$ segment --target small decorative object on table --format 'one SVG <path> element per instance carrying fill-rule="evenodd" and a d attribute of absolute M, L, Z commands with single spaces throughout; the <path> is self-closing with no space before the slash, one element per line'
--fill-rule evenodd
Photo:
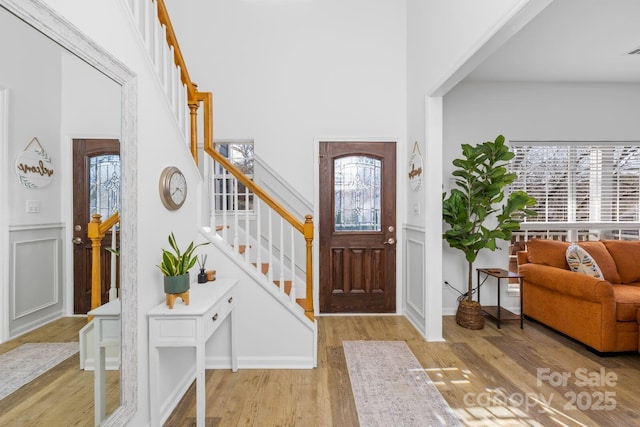
<path fill-rule="evenodd" d="M 210 281 L 215 281 L 216 279 L 216 270 L 207 270 L 206 272 L 207 280 Z"/>
<path fill-rule="evenodd" d="M 198 263 L 200 271 L 198 275 L 198 283 L 205 283 L 209 280 L 207 280 L 207 276 L 205 272 L 205 266 L 207 258 L 206 254 L 196 259 Z"/>
<path fill-rule="evenodd" d="M 180 251 L 177 244 L 173 233 L 170 233 L 168 240 L 173 252 L 162 249 L 162 263 L 158 266 L 164 275 L 164 289 L 166 296 L 166 304 L 172 310 L 175 301 L 179 296 L 187 306 L 189 303 L 189 287 L 190 289 L 189 270 L 196 264 L 197 256 L 193 254 L 197 247 L 209 244 L 207 242 L 196 245 L 191 241 L 184 253 Z"/>

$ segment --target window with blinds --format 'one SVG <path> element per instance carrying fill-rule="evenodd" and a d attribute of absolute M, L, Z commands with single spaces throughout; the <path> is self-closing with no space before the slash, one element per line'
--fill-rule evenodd
<path fill-rule="evenodd" d="M 640 221 L 640 145 L 618 145 L 611 143 L 582 143 L 578 142 L 566 143 L 511 143 L 511 148 L 515 155 L 510 165 L 511 170 L 518 175 L 518 180 L 511 185 L 511 191 L 523 190 L 536 199 L 538 204 L 532 209 L 538 212 L 537 217 L 528 217 L 525 222 L 556 222 L 579 223 Z"/>

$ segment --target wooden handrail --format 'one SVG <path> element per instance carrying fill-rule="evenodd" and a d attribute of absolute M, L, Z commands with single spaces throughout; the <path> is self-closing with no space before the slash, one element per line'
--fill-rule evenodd
<path fill-rule="evenodd" d="M 174 47 L 174 58 L 175 64 L 179 66 L 181 71 L 181 78 L 187 89 L 188 101 L 190 105 L 197 102 L 197 95 L 196 85 L 194 85 L 190 77 L 180 48 L 170 19 L 168 13 L 164 0 L 156 0 L 158 7 L 158 16 L 160 21 L 166 28 L 166 39 L 168 44 Z"/>
<path fill-rule="evenodd" d="M 120 221 L 119 211 L 117 211 L 104 221 L 101 221 L 101 215 L 96 213 L 92 215 L 92 220 L 88 223 L 87 234 L 92 243 L 92 253 L 91 296 L 91 308 L 92 310 L 98 307 L 102 304 L 101 263 L 101 243 L 107 232 L 116 224 Z M 92 320 L 93 316 L 89 316 L 88 321 Z"/>

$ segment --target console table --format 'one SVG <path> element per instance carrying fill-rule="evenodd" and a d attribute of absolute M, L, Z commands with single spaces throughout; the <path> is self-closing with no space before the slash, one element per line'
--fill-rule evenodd
<path fill-rule="evenodd" d="M 196 284 L 191 284 L 189 305 L 177 302 L 171 310 L 164 302 L 148 312 L 149 334 L 149 367 L 150 409 L 151 427 L 159 427 L 161 415 L 159 398 L 158 394 L 160 377 L 159 366 L 160 348 L 165 347 L 196 347 L 196 418 L 197 426 L 204 426 L 205 418 L 205 345 L 207 341 L 216 331 L 225 318 L 229 317 L 231 329 L 231 363 L 233 372 L 237 371 L 236 341 L 234 301 L 238 281 L 234 279 L 220 279 L 212 283 Z"/>
<path fill-rule="evenodd" d="M 522 280 L 523 276 L 500 268 L 479 268 L 477 271 L 478 295 L 478 302 L 480 302 L 480 273 L 497 278 L 497 306 L 481 306 L 484 312 L 497 320 L 497 326 L 499 330 L 501 326 L 501 320 L 520 320 L 520 328 L 523 329 L 523 293 Z M 500 306 L 500 291 L 501 279 L 517 278 L 520 283 L 520 316 Z"/>

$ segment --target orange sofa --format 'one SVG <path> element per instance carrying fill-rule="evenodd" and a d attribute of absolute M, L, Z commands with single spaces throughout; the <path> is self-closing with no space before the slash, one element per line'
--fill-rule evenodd
<path fill-rule="evenodd" d="M 518 252 L 518 270 L 523 277 L 523 311 L 525 315 L 577 340 L 599 352 L 616 352 L 639 350 L 640 298 L 640 241 L 629 241 L 607 240 L 578 243 L 598 265 L 604 278 L 597 278 L 571 271 L 565 257 L 569 242 L 539 239 L 532 239 L 527 244 L 526 250 Z"/>

